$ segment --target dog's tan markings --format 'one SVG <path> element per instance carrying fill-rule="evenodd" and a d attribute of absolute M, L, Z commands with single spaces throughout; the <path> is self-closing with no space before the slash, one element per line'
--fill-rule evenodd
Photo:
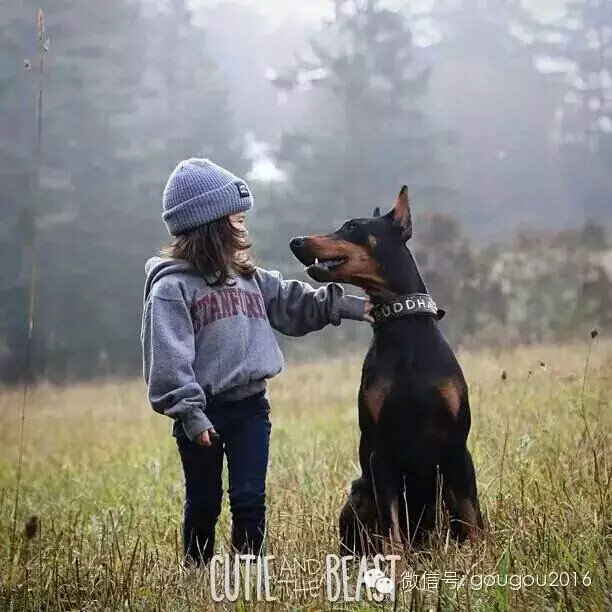
<path fill-rule="evenodd" d="M 378 242 L 376 237 L 375 236 L 370 234 L 369 236 L 368 234 L 368 243 L 370 247 L 370 248 L 375 249 L 377 246 Z"/>
<path fill-rule="evenodd" d="M 371 416 L 374 423 L 378 423 L 384 402 L 391 388 L 391 381 L 384 379 L 378 379 L 367 386 L 364 390 L 364 399 L 366 407 Z"/>
<path fill-rule="evenodd" d="M 374 287 L 386 287 L 386 282 L 380 274 L 378 263 L 373 259 L 367 249 L 361 246 L 345 240 L 341 240 L 328 236 L 313 235 L 307 238 L 309 248 L 313 255 L 319 259 L 345 259 L 347 260 L 334 271 L 335 276 L 339 281 L 351 283 L 366 289 Z"/>
<path fill-rule="evenodd" d="M 458 418 L 459 411 L 461 406 L 462 388 L 459 382 L 453 378 L 442 380 L 435 383 L 435 384 L 446 403 L 447 408 L 454 418 Z"/>

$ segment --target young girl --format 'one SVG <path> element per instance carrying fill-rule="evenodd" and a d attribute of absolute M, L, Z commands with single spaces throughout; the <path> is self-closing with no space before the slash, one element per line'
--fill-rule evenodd
<path fill-rule="evenodd" d="M 181 162 L 171 174 L 163 194 L 163 220 L 174 240 L 164 253 L 147 261 L 141 336 L 144 378 L 148 386 L 148 398 L 154 411 L 171 417 L 185 477 L 185 497 L 183 523 L 185 561 L 205 564 L 213 555 L 216 523 L 221 509 L 223 454 L 227 456 L 232 524 L 232 545 L 240 552 L 260 553 L 265 525 L 265 486 L 270 432 L 269 405 L 266 396 L 266 380 L 280 373 L 284 361 L 272 329 L 291 336 L 301 336 L 330 324 L 339 325 L 342 319 L 370 320 L 371 304 L 362 298 L 344 295 L 342 287 L 332 283 L 315 291 L 310 285 L 297 281 L 284 281 L 279 274 L 253 266 L 248 250 L 251 245 L 244 224 L 245 213 L 254 203 L 247 183 L 207 159 L 189 159 Z"/>

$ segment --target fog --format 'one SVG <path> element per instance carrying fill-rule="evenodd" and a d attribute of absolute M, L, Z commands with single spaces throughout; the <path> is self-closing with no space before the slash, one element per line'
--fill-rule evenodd
<path fill-rule="evenodd" d="M 495 0 L 435 0 L 413 3 L 366 0 L 292 2 L 242 2 L 106 0 L 102 3 L 0 0 L 0 381 L 16 382 L 25 376 L 29 300 L 35 288 L 30 370 L 34 376 L 60 382 L 81 378 L 140 374 L 139 336 L 145 261 L 170 239 L 161 221 L 161 191 L 172 169 L 183 157 L 206 156 L 248 180 L 256 200 L 247 220 L 258 264 L 304 281 L 303 271 L 287 247 L 292 235 L 331 230 L 349 217 L 369 216 L 375 206 L 390 207 L 402 183 L 409 184 L 414 222 L 412 248 L 431 293 L 448 314 L 442 327 L 458 349 L 583 338 L 593 327 L 607 329 L 612 321 L 612 273 L 610 235 L 612 216 L 612 7 L 611 3 Z M 289 358 L 312 359 L 365 347 L 371 332 L 365 325 L 349 323 L 300 341 L 280 339 Z M 36 16 L 40 7 L 44 15 L 44 33 Z"/>

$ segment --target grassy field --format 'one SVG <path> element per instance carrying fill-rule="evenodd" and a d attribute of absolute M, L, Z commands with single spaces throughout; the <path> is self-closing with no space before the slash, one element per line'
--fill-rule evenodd
<path fill-rule="evenodd" d="M 0 391 L 0 602 L 4 609 L 23 610 L 192 610 L 227 609 L 304 610 L 394 609 L 392 601 L 369 602 L 364 588 L 359 602 L 327 600 L 325 577 L 326 554 L 337 553 L 336 518 L 350 480 L 356 475 L 356 397 L 361 359 L 355 356 L 348 360 L 291 366 L 270 385 L 273 427 L 268 485 L 268 542 L 275 602 L 236 602 L 212 603 L 209 571 L 184 571 L 179 567 L 182 476 L 169 420 L 149 410 L 142 381 L 120 381 L 63 388 L 40 386 L 32 391 L 28 403 L 16 534 L 11 546 L 18 452 L 20 391 Z M 486 352 L 460 355 L 470 386 L 473 421 L 469 444 L 476 466 L 481 501 L 488 523 L 488 533 L 479 544 L 458 548 L 441 533 L 430 550 L 419 553 L 408 551 L 397 565 L 396 609 L 433 610 L 610 610 L 610 520 L 612 343 L 596 338 L 585 370 L 588 345 L 525 348 L 497 354 Z M 218 547 L 224 551 L 230 518 L 224 504 Z M 348 595 L 354 598 L 356 569 L 351 570 Z"/>

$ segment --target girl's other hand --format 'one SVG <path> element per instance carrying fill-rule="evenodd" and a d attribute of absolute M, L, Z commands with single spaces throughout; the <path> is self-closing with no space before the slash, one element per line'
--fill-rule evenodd
<path fill-rule="evenodd" d="M 216 436 L 216 432 L 214 428 L 201 432 L 197 437 L 193 440 L 198 444 L 202 446 L 209 447 L 212 445 L 212 439 Z"/>
<path fill-rule="evenodd" d="M 374 306 L 373 306 L 372 302 L 368 299 L 365 300 L 364 309 L 364 321 L 365 321 L 369 323 L 373 323 L 374 321 L 373 317 L 370 314 Z"/>

